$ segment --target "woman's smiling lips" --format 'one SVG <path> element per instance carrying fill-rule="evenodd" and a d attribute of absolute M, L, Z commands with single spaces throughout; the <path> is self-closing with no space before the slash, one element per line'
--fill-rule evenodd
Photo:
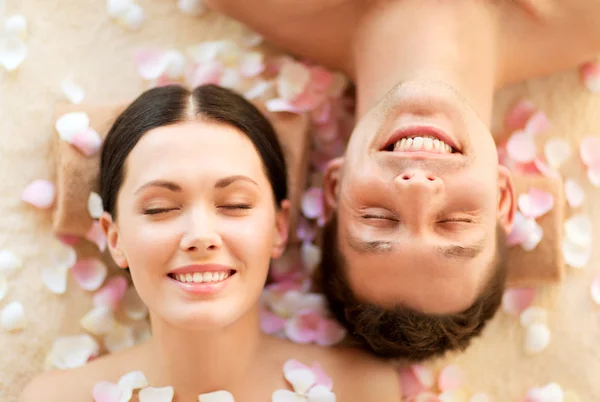
<path fill-rule="evenodd" d="M 185 291 L 197 294 L 214 294 L 223 290 L 231 280 L 231 277 L 235 275 L 236 271 L 230 267 L 222 265 L 212 264 L 207 264 L 203 265 L 189 265 L 172 270 L 168 273 L 168 277 Z"/>

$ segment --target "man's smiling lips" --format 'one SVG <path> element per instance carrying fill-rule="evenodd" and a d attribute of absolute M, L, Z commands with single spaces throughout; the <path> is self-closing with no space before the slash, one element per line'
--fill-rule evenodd
<path fill-rule="evenodd" d="M 457 142 L 441 128 L 431 125 L 418 124 L 420 125 L 409 125 L 396 129 L 380 150 L 380 151 L 440 155 L 445 155 L 455 153 L 461 153 Z"/>

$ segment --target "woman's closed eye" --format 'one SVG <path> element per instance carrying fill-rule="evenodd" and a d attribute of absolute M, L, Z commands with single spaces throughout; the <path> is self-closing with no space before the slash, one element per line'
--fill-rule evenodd
<path fill-rule="evenodd" d="M 252 205 L 248 204 L 230 204 L 228 205 L 222 205 L 218 207 L 220 208 L 230 210 L 247 210 L 252 209 Z"/>
<path fill-rule="evenodd" d="M 169 212 L 174 210 L 178 208 L 150 208 L 144 210 L 144 215 L 157 215 L 163 213 Z"/>

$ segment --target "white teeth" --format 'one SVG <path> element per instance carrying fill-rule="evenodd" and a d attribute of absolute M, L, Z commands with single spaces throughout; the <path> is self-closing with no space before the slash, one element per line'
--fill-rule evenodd
<path fill-rule="evenodd" d="M 184 274 L 175 274 L 174 277 L 177 281 L 185 283 L 207 283 L 218 282 L 222 281 L 230 276 L 229 272 L 222 271 L 224 272 L 205 272 L 203 273 L 199 272 Z"/>
<path fill-rule="evenodd" d="M 192 274 L 188 274 L 190 273 L 186 274 L 186 282 L 193 282 L 193 278 Z"/>
<path fill-rule="evenodd" d="M 203 282 L 208 282 L 212 281 L 212 273 L 210 272 L 204 272 L 203 275 Z"/>
<path fill-rule="evenodd" d="M 203 277 L 202 273 L 197 272 L 193 274 L 193 281 L 197 283 L 199 283 L 203 282 Z"/>
<path fill-rule="evenodd" d="M 421 151 L 444 154 L 448 153 L 452 153 L 452 147 L 442 141 L 430 136 L 423 137 L 403 138 L 395 144 L 394 151 Z"/>

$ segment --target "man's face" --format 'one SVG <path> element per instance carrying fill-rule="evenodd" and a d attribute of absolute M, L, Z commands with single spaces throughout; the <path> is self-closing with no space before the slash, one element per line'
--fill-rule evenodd
<path fill-rule="evenodd" d="M 358 122 L 350 140 L 344 159 L 332 162 L 325 178 L 326 203 L 338 211 L 338 245 L 346 263 L 345 269 L 351 288 L 359 299 L 386 306 L 404 305 L 431 315 L 461 312 L 472 304 L 490 276 L 496 249 L 496 227 L 510 231 L 515 205 L 512 183 L 508 171 L 498 164 L 496 148 L 489 130 L 469 105 L 451 88 L 442 83 L 411 81 L 397 86 Z"/>

